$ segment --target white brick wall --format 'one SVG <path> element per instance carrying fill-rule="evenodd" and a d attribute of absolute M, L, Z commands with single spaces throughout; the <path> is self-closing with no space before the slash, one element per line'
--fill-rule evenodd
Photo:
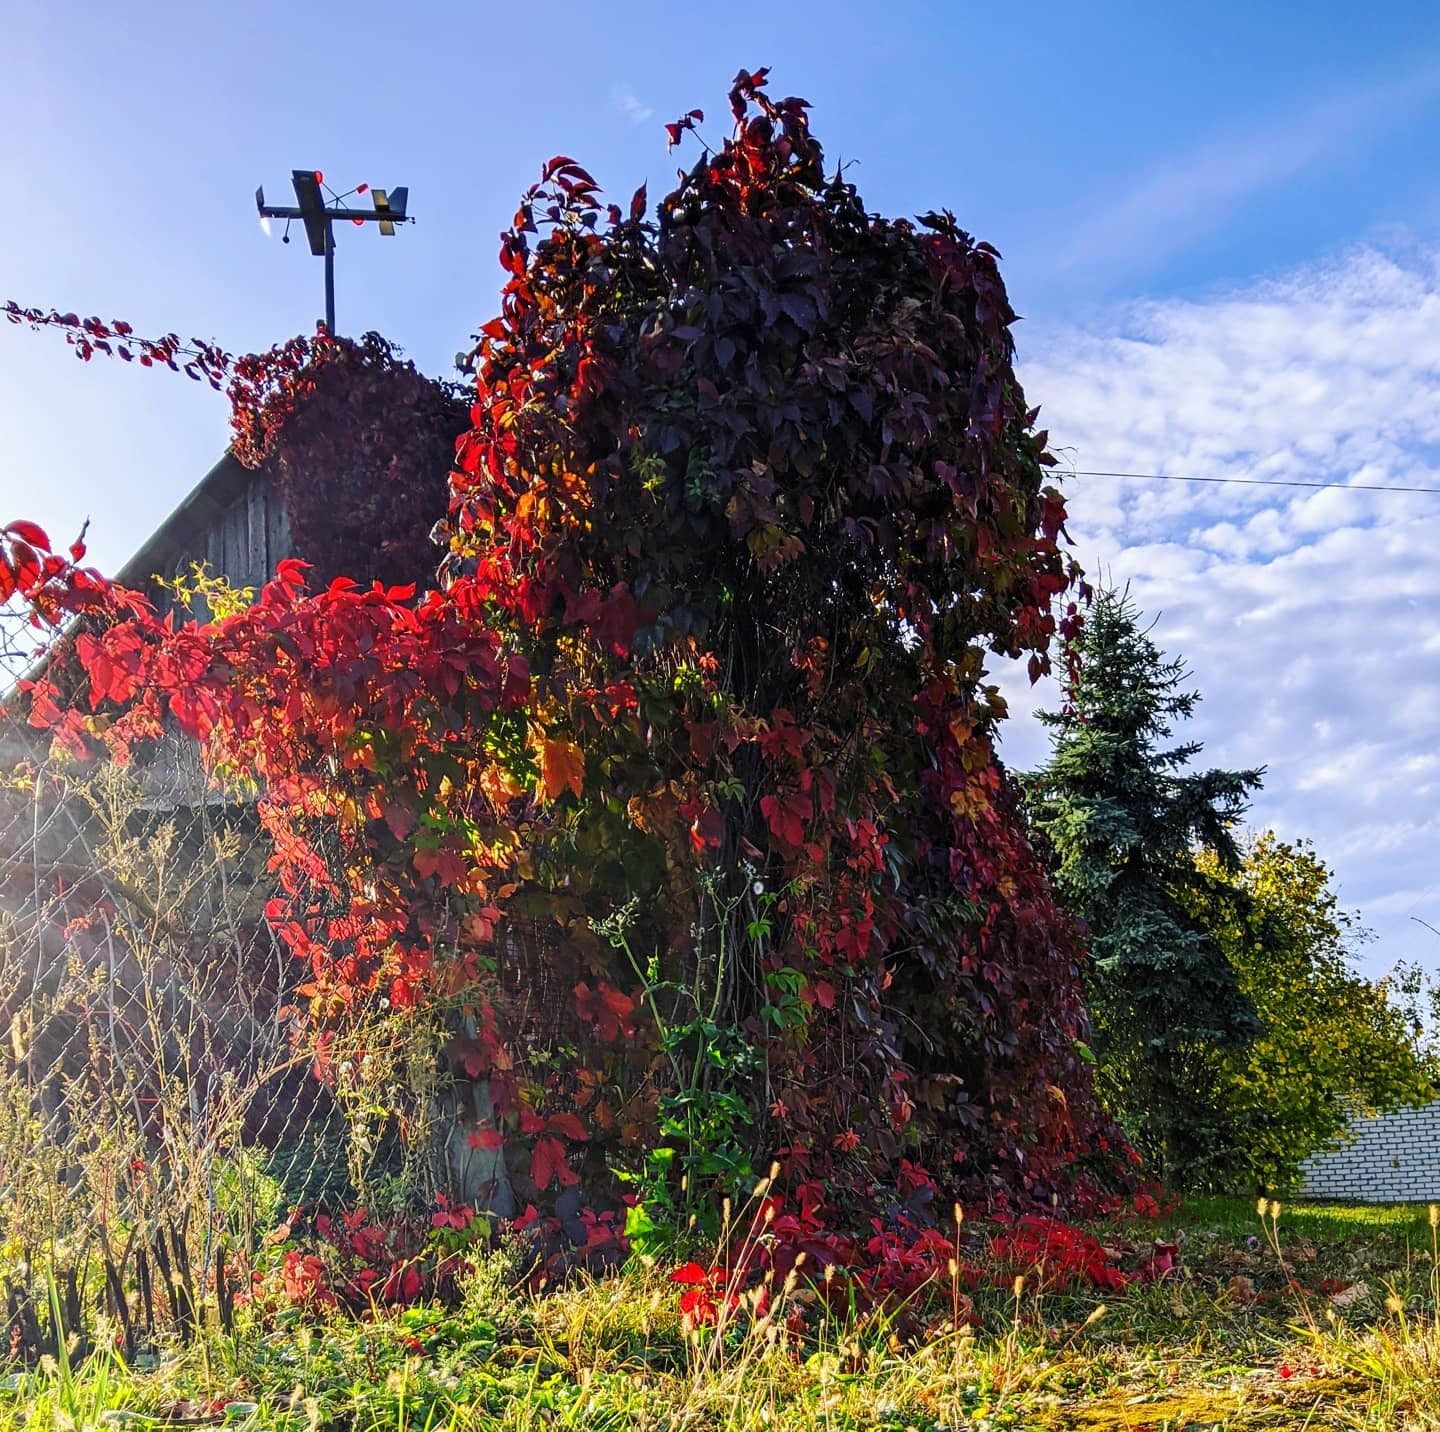
<path fill-rule="evenodd" d="M 1358 1120 L 1353 1127 L 1354 1140 L 1335 1152 L 1313 1156 L 1302 1167 L 1302 1196 L 1370 1202 L 1440 1202 L 1440 1100 L 1420 1108 L 1406 1108 L 1371 1119 Z"/>

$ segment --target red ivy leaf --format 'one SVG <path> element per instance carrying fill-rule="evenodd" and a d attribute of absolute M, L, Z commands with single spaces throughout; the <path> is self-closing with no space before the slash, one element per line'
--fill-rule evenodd
<path fill-rule="evenodd" d="M 581 1142 L 586 1141 L 589 1136 L 585 1126 L 574 1113 L 562 1112 L 550 1116 L 546 1122 L 546 1127 L 549 1131 L 560 1135 L 572 1141 Z"/>
<path fill-rule="evenodd" d="M 623 1036 L 627 1038 L 633 1036 L 634 1026 L 632 1017 L 635 1006 L 631 998 L 609 984 L 602 982 L 598 989 L 592 991 L 587 982 L 581 981 L 575 987 L 576 1007 L 579 1017 L 594 1024 L 602 1041 L 611 1042 Z"/>
<path fill-rule="evenodd" d="M 579 1176 L 569 1166 L 564 1145 L 556 1138 L 547 1136 L 539 1139 L 533 1150 L 531 1164 L 531 1177 L 537 1188 L 542 1191 L 549 1188 L 552 1182 L 558 1182 L 561 1187 L 574 1186 L 579 1180 Z"/>
<path fill-rule="evenodd" d="M 396 840 L 403 840 L 413 832 L 417 824 L 416 814 L 408 801 L 396 800 L 385 803 L 382 814 L 386 824 Z"/>
<path fill-rule="evenodd" d="M 5 530 L 6 534 L 46 551 L 50 551 L 50 541 L 45 531 L 36 524 L 25 520 L 18 520 L 9 524 Z"/>
<path fill-rule="evenodd" d="M 450 886 L 463 880 L 468 873 L 468 867 L 464 858 L 456 852 L 442 847 L 423 847 L 416 850 L 413 857 L 414 868 L 421 877 L 434 876 L 441 886 Z"/>
<path fill-rule="evenodd" d="M 783 798 L 771 795 L 761 799 L 761 809 L 771 833 L 782 843 L 798 849 L 804 842 L 806 825 L 813 815 L 813 800 L 803 793 L 793 793 Z"/>
<path fill-rule="evenodd" d="M 698 852 L 708 848 L 718 848 L 722 845 L 726 829 L 726 823 L 722 813 L 713 809 L 707 809 L 692 823 L 691 830 L 692 845 Z"/>

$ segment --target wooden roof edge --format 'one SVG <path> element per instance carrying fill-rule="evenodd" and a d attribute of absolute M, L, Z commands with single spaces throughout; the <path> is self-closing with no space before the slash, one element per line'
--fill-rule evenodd
<path fill-rule="evenodd" d="M 244 467 L 227 446 L 227 450 L 162 523 L 117 572 L 112 580 L 130 589 L 146 592 L 154 575 L 169 575 L 170 560 L 188 550 L 185 535 L 196 525 L 224 511 L 243 492 L 250 481 L 259 480 L 259 472 Z M 82 619 L 72 619 L 50 644 L 44 654 L 17 677 L 0 685 L 0 716 L 11 716 L 21 683 L 37 680 L 47 672 L 60 648 L 72 637 Z"/>
<path fill-rule="evenodd" d="M 157 574 L 169 576 L 170 560 L 191 548 L 186 538 L 196 526 L 222 513 L 236 500 L 251 482 L 260 480 L 260 473 L 242 465 L 228 447 L 224 454 L 115 575 L 115 582 L 136 590 L 144 590 L 151 577 Z"/>

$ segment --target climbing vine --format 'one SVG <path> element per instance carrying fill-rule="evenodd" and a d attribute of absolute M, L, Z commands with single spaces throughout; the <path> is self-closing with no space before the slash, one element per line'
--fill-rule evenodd
<path fill-rule="evenodd" d="M 605 204 L 592 176 L 565 155 L 548 162 L 501 240 L 501 312 L 475 335 L 470 416 L 375 344 L 345 347 L 322 336 L 234 366 L 241 447 L 314 490 L 315 538 L 329 485 L 356 471 L 403 496 L 365 509 L 365 565 L 312 591 L 303 563 L 286 562 L 252 607 L 206 625 L 179 625 L 57 557 L 48 612 L 104 601 L 74 640 L 79 687 L 31 692 L 32 719 L 77 753 L 133 751 L 173 721 L 202 741 L 216 778 L 254 782 L 280 888 L 269 915 L 308 973 L 298 993 L 323 1073 L 327 1037 L 376 1008 L 444 1007 L 453 1033 L 443 1056 L 489 1182 L 456 1195 L 567 1209 L 617 1198 L 629 1177 L 724 1183 L 774 1154 L 785 1179 L 862 1192 L 901 1184 L 912 1212 L 942 1188 L 999 1201 L 1075 1200 L 1124 1174 L 1129 1156 L 1090 1092 L 1078 929 L 1056 906 L 992 742 L 1005 706 L 983 670 L 987 650 L 1045 668 L 1052 637 L 1074 630 L 1076 570 L 1061 548 L 1064 500 L 1045 478 L 1052 461 L 1012 368 L 1011 311 L 994 252 L 941 212 L 910 221 L 871 214 L 844 174 L 827 174 L 803 99 L 771 99 L 764 70 L 739 75 L 730 96 L 733 137 L 700 155 L 660 203 Z M 404 571 L 437 517 L 439 584 L 417 596 Z M 447 511 L 418 500 L 449 461 Z M 727 1156 L 708 1168 L 700 1157 L 720 1127 Z M 404 396 L 376 420 L 373 384 Z M 670 129 L 678 142 L 704 118 L 695 110 Z"/>

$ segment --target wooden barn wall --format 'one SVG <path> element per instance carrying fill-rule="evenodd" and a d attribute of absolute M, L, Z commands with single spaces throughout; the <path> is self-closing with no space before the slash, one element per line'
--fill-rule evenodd
<path fill-rule="evenodd" d="M 168 577 L 187 572 L 192 561 L 205 561 L 211 574 L 224 576 L 233 586 L 260 589 L 273 574 L 279 561 L 293 554 L 288 518 L 281 501 L 268 484 L 257 477 L 232 501 L 218 512 L 198 520 L 192 530 L 180 535 L 182 544 L 159 573 Z M 174 605 L 174 601 L 162 594 L 159 601 L 162 613 Z"/>

